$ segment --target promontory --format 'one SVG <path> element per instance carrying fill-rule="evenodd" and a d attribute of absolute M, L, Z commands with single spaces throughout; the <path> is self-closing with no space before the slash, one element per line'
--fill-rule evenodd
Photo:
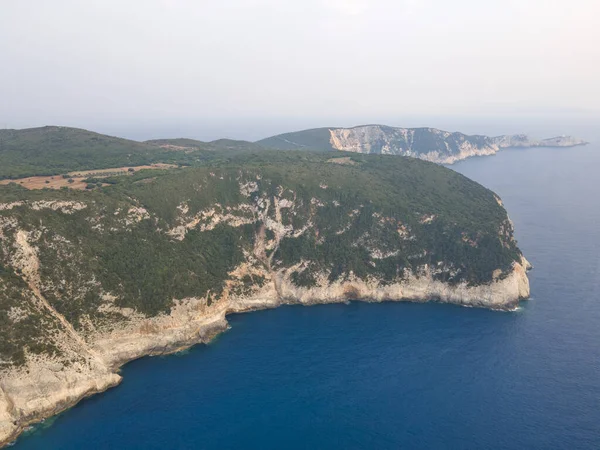
<path fill-rule="evenodd" d="M 492 137 L 481 135 L 468 135 L 463 133 L 445 131 L 433 128 L 403 128 L 380 125 L 364 125 L 350 128 L 320 128 L 282 134 L 261 140 L 258 143 L 267 147 L 282 149 L 304 149 L 311 148 L 332 151 L 340 151 L 370 154 L 383 154 L 409 156 L 442 164 L 451 164 L 470 157 L 493 155 L 504 148 L 559 147 L 570 147 L 588 144 L 584 140 L 570 136 L 560 136 L 543 139 L 534 139 L 524 134 L 504 135 Z"/>
<path fill-rule="evenodd" d="M 277 151 L 235 141 L 217 141 L 205 146 L 173 141 L 138 143 L 79 130 L 51 127 L 20 134 L 16 131 L 2 133 L 0 200 L 0 444 L 14 440 L 29 424 L 53 415 L 120 382 L 119 367 L 135 358 L 172 352 L 206 341 L 227 328 L 226 315 L 289 304 L 306 305 L 351 301 L 436 301 L 508 311 L 529 296 L 528 263 L 517 246 L 512 224 L 498 196 L 477 183 L 443 166 L 409 157 L 335 152 Z"/>

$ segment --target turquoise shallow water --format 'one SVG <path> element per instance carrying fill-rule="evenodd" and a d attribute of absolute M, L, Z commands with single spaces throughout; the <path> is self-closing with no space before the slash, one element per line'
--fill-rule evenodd
<path fill-rule="evenodd" d="M 116 448 L 283 449 L 392 449 L 405 448 L 428 449 L 600 449 L 600 178 L 596 173 L 600 164 L 600 146 L 592 146 L 570 149 L 508 150 L 494 157 L 470 159 L 452 167 L 500 193 L 516 227 L 521 248 L 536 267 L 530 274 L 533 298 L 514 314 L 436 304 L 386 303 L 290 307 L 230 317 L 232 328 L 207 346 L 198 346 L 182 355 L 141 359 L 123 368 L 124 383 L 106 393 L 87 400 L 57 418 L 51 426 L 39 427 L 18 441 L 14 449 L 111 449 Z"/>

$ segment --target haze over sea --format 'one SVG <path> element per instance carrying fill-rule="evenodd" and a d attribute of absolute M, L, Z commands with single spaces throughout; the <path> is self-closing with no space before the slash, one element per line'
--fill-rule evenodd
<path fill-rule="evenodd" d="M 112 449 L 116 448 L 285 449 L 429 449 L 450 448 L 475 449 L 600 449 L 600 162 L 600 136 L 591 131 L 581 136 L 596 143 L 571 149 L 506 150 L 493 157 L 472 158 L 451 167 L 500 194 L 514 223 L 520 247 L 536 268 L 530 273 L 532 299 L 512 314 L 437 304 L 386 303 L 290 307 L 229 317 L 232 328 L 207 346 L 198 346 L 180 355 L 139 360 L 124 366 L 121 386 L 87 400 L 18 440 L 15 449 Z"/>

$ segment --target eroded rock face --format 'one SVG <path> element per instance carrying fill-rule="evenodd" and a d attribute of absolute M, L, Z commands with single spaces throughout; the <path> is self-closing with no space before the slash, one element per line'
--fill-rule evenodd
<path fill-rule="evenodd" d="M 515 262 L 511 271 L 505 277 L 480 286 L 468 286 L 465 282 L 454 285 L 435 280 L 432 269 L 426 266 L 395 283 L 385 283 L 373 277 L 362 279 L 351 274 L 346 278 L 331 282 L 329 272 L 314 273 L 315 285 L 311 287 L 299 287 L 293 280 L 294 276 L 308 269 L 309 261 L 286 268 L 274 268 L 266 255 L 265 247 L 279 245 L 270 241 L 263 234 L 245 261 L 229 274 L 226 288 L 219 298 L 210 302 L 209 297 L 175 300 L 170 313 L 149 317 L 129 311 L 122 311 L 124 319 L 109 330 L 98 330 L 74 336 L 72 327 L 64 325 L 57 336 L 62 352 L 59 357 L 30 356 L 24 366 L 3 371 L 0 386 L 0 442 L 5 443 L 13 439 L 30 423 L 52 415 L 75 404 L 81 399 L 116 385 L 122 380 L 116 372 L 124 363 L 143 356 L 170 353 L 210 339 L 227 328 L 226 314 L 233 312 L 238 313 L 276 307 L 282 304 L 307 304 L 340 303 L 358 299 L 371 302 L 392 301 L 436 301 L 500 309 L 510 309 L 516 307 L 518 300 L 529 297 L 529 284 L 526 274 L 529 263 L 523 258 L 520 263 Z M 18 261 L 33 290 L 37 290 L 39 261 L 24 232 L 18 231 Z M 292 231 L 273 219 L 270 228 L 279 231 L 275 236 L 276 241 Z M 248 276 L 263 280 L 262 284 L 248 287 L 243 280 Z M 50 315 L 58 315 L 57 311 L 49 311 Z M 117 306 L 111 312 L 120 312 Z M 111 305 L 114 299 L 106 298 Z"/>
<path fill-rule="evenodd" d="M 367 280 L 351 277 L 347 280 L 329 283 L 327 274 L 318 274 L 318 286 L 308 288 L 295 285 L 291 280 L 294 270 L 270 273 L 263 268 L 262 275 L 270 281 L 265 286 L 245 295 L 226 295 L 224 299 L 211 306 L 206 306 L 206 299 L 187 299 L 178 302 L 170 314 L 152 318 L 137 318 L 107 333 L 92 334 L 86 338 L 97 360 L 67 365 L 59 358 L 31 358 L 25 367 L 3 372 L 0 388 L 0 443 L 6 443 L 12 440 L 30 423 L 52 415 L 75 404 L 81 399 L 117 385 L 122 379 L 115 371 L 126 362 L 144 356 L 170 353 L 210 339 L 227 328 L 226 314 L 233 312 L 238 313 L 276 307 L 283 304 L 297 304 L 308 305 L 345 302 L 359 299 L 372 302 L 391 301 L 426 301 L 433 299 L 444 302 L 501 309 L 515 308 L 518 301 L 529 296 L 529 283 L 526 274 L 528 263 L 524 258 L 522 263 L 515 263 L 513 269 L 507 277 L 482 286 L 450 285 L 432 279 L 430 273 L 412 277 L 403 282 L 383 285 L 376 279 Z"/>
<path fill-rule="evenodd" d="M 442 189 L 420 208 L 391 207 L 361 196 L 364 187 L 352 192 L 340 182 L 356 183 L 360 164 L 343 158 L 302 169 L 305 161 L 295 168 L 306 176 L 298 185 L 284 186 L 261 173 L 243 170 L 191 172 L 190 181 L 178 186 L 172 205 L 151 202 L 154 197 L 134 189 L 123 199 L 78 196 L 77 202 L 52 199 L 0 203 L 0 318 L 8 324 L 0 330 L 6 349 L 0 355 L 0 444 L 13 440 L 29 424 L 57 413 L 86 397 L 120 383 L 119 366 L 142 356 L 170 353 L 210 339 L 227 328 L 227 314 L 273 308 L 283 304 L 341 303 L 349 300 L 380 301 L 436 301 L 506 310 L 515 308 L 519 300 L 529 297 L 528 265 L 515 243 L 513 228 L 497 196 L 449 170 L 415 160 L 407 160 L 392 170 L 391 184 L 405 165 L 414 163 L 418 169 L 436 170 L 436 181 L 447 177 L 473 195 L 459 199 L 468 203 L 472 197 L 490 209 L 484 213 L 471 207 L 467 221 L 447 208 L 446 191 Z M 181 265 L 191 283 L 200 278 L 213 276 L 214 282 L 194 285 L 195 290 L 172 288 L 154 309 L 129 298 L 182 258 L 190 258 L 191 263 Z M 155 258 L 168 254 L 170 259 L 159 262 L 133 256 L 124 267 L 120 247 L 135 239 L 134 253 L 148 242 Z M 502 264 L 482 268 L 478 278 L 472 278 L 469 264 L 484 264 L 491 250 Z M 413 194 L 422 178 L 411 179 L 413 171 L 407 169 L 406 182 L 410 187 L 402 196 Z M 444 242 L 457 252 L 439 253 L 433 236 L 444 236 Z M 128 277 L 129 271 L 152 276 L 141 279 Z M 217 279 L 215 267 L 226 258 L 225 262 Z M 352 133 L 339 138 L 351 146 Z M 155 192 L 170 188 L 171 178 Z M 208 260 L 201 273 L 193 271 Z M 334 171 L 345 171 L 336 179 Z M 210 246 L 218 238 L 221 246 Z M 370 130 L 381 139 L 380 131 Z M 390 185 L 389 193 L 399 186 Z"/>
<path fill-rule="evenodd" d="M 587 144 L 582 140 L 568 136 L 564 136 L 541 140 L 534 140 L 525 135 L 507 135 L 495 137 L 479 136 L 471 136 L 460 133 L 453 133 L 431 128 L 397 128 L 378 125 L 370 125 L 351 128 L 344 128 L 330 129 L 330 144 L 335 150 L 369 154 L 385 154 L 410 156 L 437 163 L 450 164 L 474 156 L 482 156 L 493 155 L 503 148 L 516 147 L 567 147 Z"/>

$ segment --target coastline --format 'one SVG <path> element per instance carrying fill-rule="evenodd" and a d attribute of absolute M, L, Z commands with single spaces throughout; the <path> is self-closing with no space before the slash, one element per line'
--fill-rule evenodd
<path fill-rule="evenodd" d="M 53 374 L 49 382 L 46 373 L 51 361 L 37 362 L 42 367 L 27 376 L 14 370 L 0 381 L 0 448 L 11 444 L 31 425 L 60 413 L 76 405 L 79 401 L 117 386 L 122 380 L 118 370 L 125 364 L 139 358 L 177 353 L 194 345 L 210 342 L 214 337 L 228 329 L 227 315 L 275 308 L 282 305 L 311 305 L 337 303 L 346 303 L 351 300 L 375 303 L 387 301 L 432 302 L 448 303 L 468 307 L 481 307 L 501 311 L 515 311 L 520 301 L 530 297 L 529 283 L 526 272 L 532 267 L 524 257 L 520 264 L 515 262 L 511 273 L 504 278 L 482 285 L 475 286 L 459 285 L 453 286 L 434 281 L 427 276 L 413 277 L 402 283 L 383 285 L 374 280 L 347 280 L 313 288 L 299 288 L 291 283 L 286 273 L 272 274 L 272 281 L 249 296 L 227 297 L 212 307 L 205 309 L 199 308 L 197 298 L 177 305 L 169 315 L 138 322 L 131 326 L 95 337 L 90 345 L 92 352 L 100 357 L 103 367 L 95 366 L 83 376 L 75 376 L 65 368 Z M 51 398 L 39 396 L 48 392 L 52 392 Z M 150 324 L 152 332 L 145 330 Z"/>
<path fill-rule="evenodd" d="M 471 158 L 478 157 L 493 156 L 504 150 L 522 150 L 538 148 L 545 149 L 565 149 L 589 145 L 590 143 L 586 141 L 578 143 L 575 143 L 567 145 L 545 145 L 541 144 L 537 145 L 514 145 L 503 147 L 499 147 L 496 149 L 482 149 L 476 150 L 472 149 L 462 150 L 456 155 L 440 158 L 438 154 L 426 154 L 422 159 L 444 165 L 451 166 L 455 164 Z"/>

